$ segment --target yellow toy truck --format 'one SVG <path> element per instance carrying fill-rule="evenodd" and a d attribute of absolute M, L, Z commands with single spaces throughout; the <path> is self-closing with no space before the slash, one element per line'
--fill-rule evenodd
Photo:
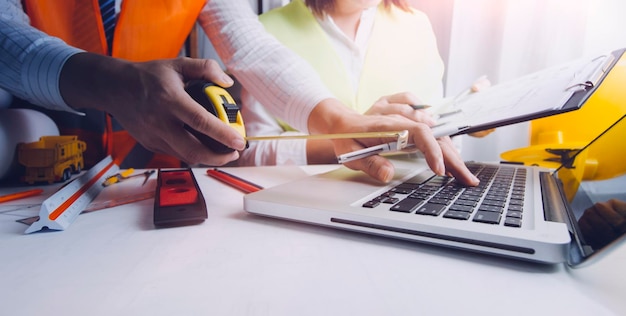
<path fill-rule="evenodd" d="M 70 179 L 72 173 L 79 173 L 84 166 L 83 153 L 86 149 L 86 143 L 77 139 L 77 136 L 42 136 L 38 141 L 30 143 L 22 143 L 18 145 L 18 162 L 26 167 L 22 181 L 31 184 L 38 182 L 47 182 L 51 184 L 58 181 L 64 182 Z"/>

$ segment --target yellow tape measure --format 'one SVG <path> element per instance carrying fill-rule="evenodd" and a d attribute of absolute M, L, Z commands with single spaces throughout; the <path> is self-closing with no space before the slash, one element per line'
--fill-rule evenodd
<path fill-rule="evenodd" d="M 197 102 L 202 105 L 205 109 L 230 126 L 234 128 L 244 137 L 246 136 L 245 128 L 239 107 L 229 93 L 224 89 L 210 82 L 204 81 L 192 81 L 186 85 L 185 89 L 190 96 Z M 187 126 L 185 127 L 207 147 L 216 153 L 228 153 L 235 150 L 220 143 L 214 139 Z"/>

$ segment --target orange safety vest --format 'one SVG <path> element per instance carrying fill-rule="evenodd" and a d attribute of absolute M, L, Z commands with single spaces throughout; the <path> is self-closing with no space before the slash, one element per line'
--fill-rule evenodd
<path fill-rule="evenodd" d="M 137 62 L 158 59 L 177 57 L 199 14 L 206 0 L 171 0 L 167 1 L 139 0 L 123 0 L 117 19 L 112 43 L 112 47 L 108 47 L 98 0 L 23 0 L 24 7 L 31 20 L 31 25 L 48 34 L 62 39 L 68 44 L 90 52 L 106 55 L 109 51 L 111 56 Z M 154 168 L 181 167 L 181 162 L 173 157 L 162 154 L 151 153 L 143 147 L 109 115 L 104 115 L 104 119 L 94 118 L 91 122 L 67 124 L 67 120 L 58 120 L 60 133 L 78 135 L 80 139 L 97 146 L 91 145 L 91 152 L 85 152 L 85 163 L 88 168 L 107 155 L 111 155 L 121 168 Z M 73 115 L 72 120 L 83 120 Z"/>

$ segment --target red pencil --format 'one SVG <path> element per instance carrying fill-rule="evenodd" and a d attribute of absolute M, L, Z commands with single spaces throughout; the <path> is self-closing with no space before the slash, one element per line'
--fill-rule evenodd
<path fill-rule="evenodd" d="M 41 194 L 45 190 L 41 189 L 33 189 L 25 191 L 19 192 L 18 192 L 0 196 L 0 203 L 15 200 L 24 198 L 34 196 Z"/>
<path fill-rule="evenodd" d="M 263 187 L 243 179 L 231 174 L 215 168 L 213 169 L 208 169 L 207 174 L 227 184 L 244 192 L 245 193 L 249 193 L 258 191 L 263 189 Z"/>

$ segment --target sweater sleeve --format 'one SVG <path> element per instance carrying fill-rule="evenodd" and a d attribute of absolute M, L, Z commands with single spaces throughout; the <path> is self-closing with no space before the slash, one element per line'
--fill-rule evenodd
<path fill-rule="evenodd" d="M 248 148 L 241 152 L 238 162 L 239 166 L 282 165 L 307 165 L 307 154 L 306 149 L 307 141 L 304 139 L 295 139 L 293 140 L 281 140 L 251 141 Z M 242 90 L 242 114 L 245 118 L 246 135 L 251 136 L 263 136 L 286 135 L 303 134 L 299 132 L 285 132 L 272 115 L 252 96 L 246 90 Z"/>
<path fill-rule="evenodd" d="M 308 119 L 311 111 L 322 100 L 333 97 L 329 90 L 324 86 L 319 77 L 312 67 L 301 58 L 278 42 L 274 37 L 267 33 L 247 2 L 243 0 L 208 0 L 200 15 L 199 21 L 226 67 L 242 84 L 252 95 L 267 108 L 269 112 L 287 122 L 292 126 L 303 132 L 308 133 Z"/>

